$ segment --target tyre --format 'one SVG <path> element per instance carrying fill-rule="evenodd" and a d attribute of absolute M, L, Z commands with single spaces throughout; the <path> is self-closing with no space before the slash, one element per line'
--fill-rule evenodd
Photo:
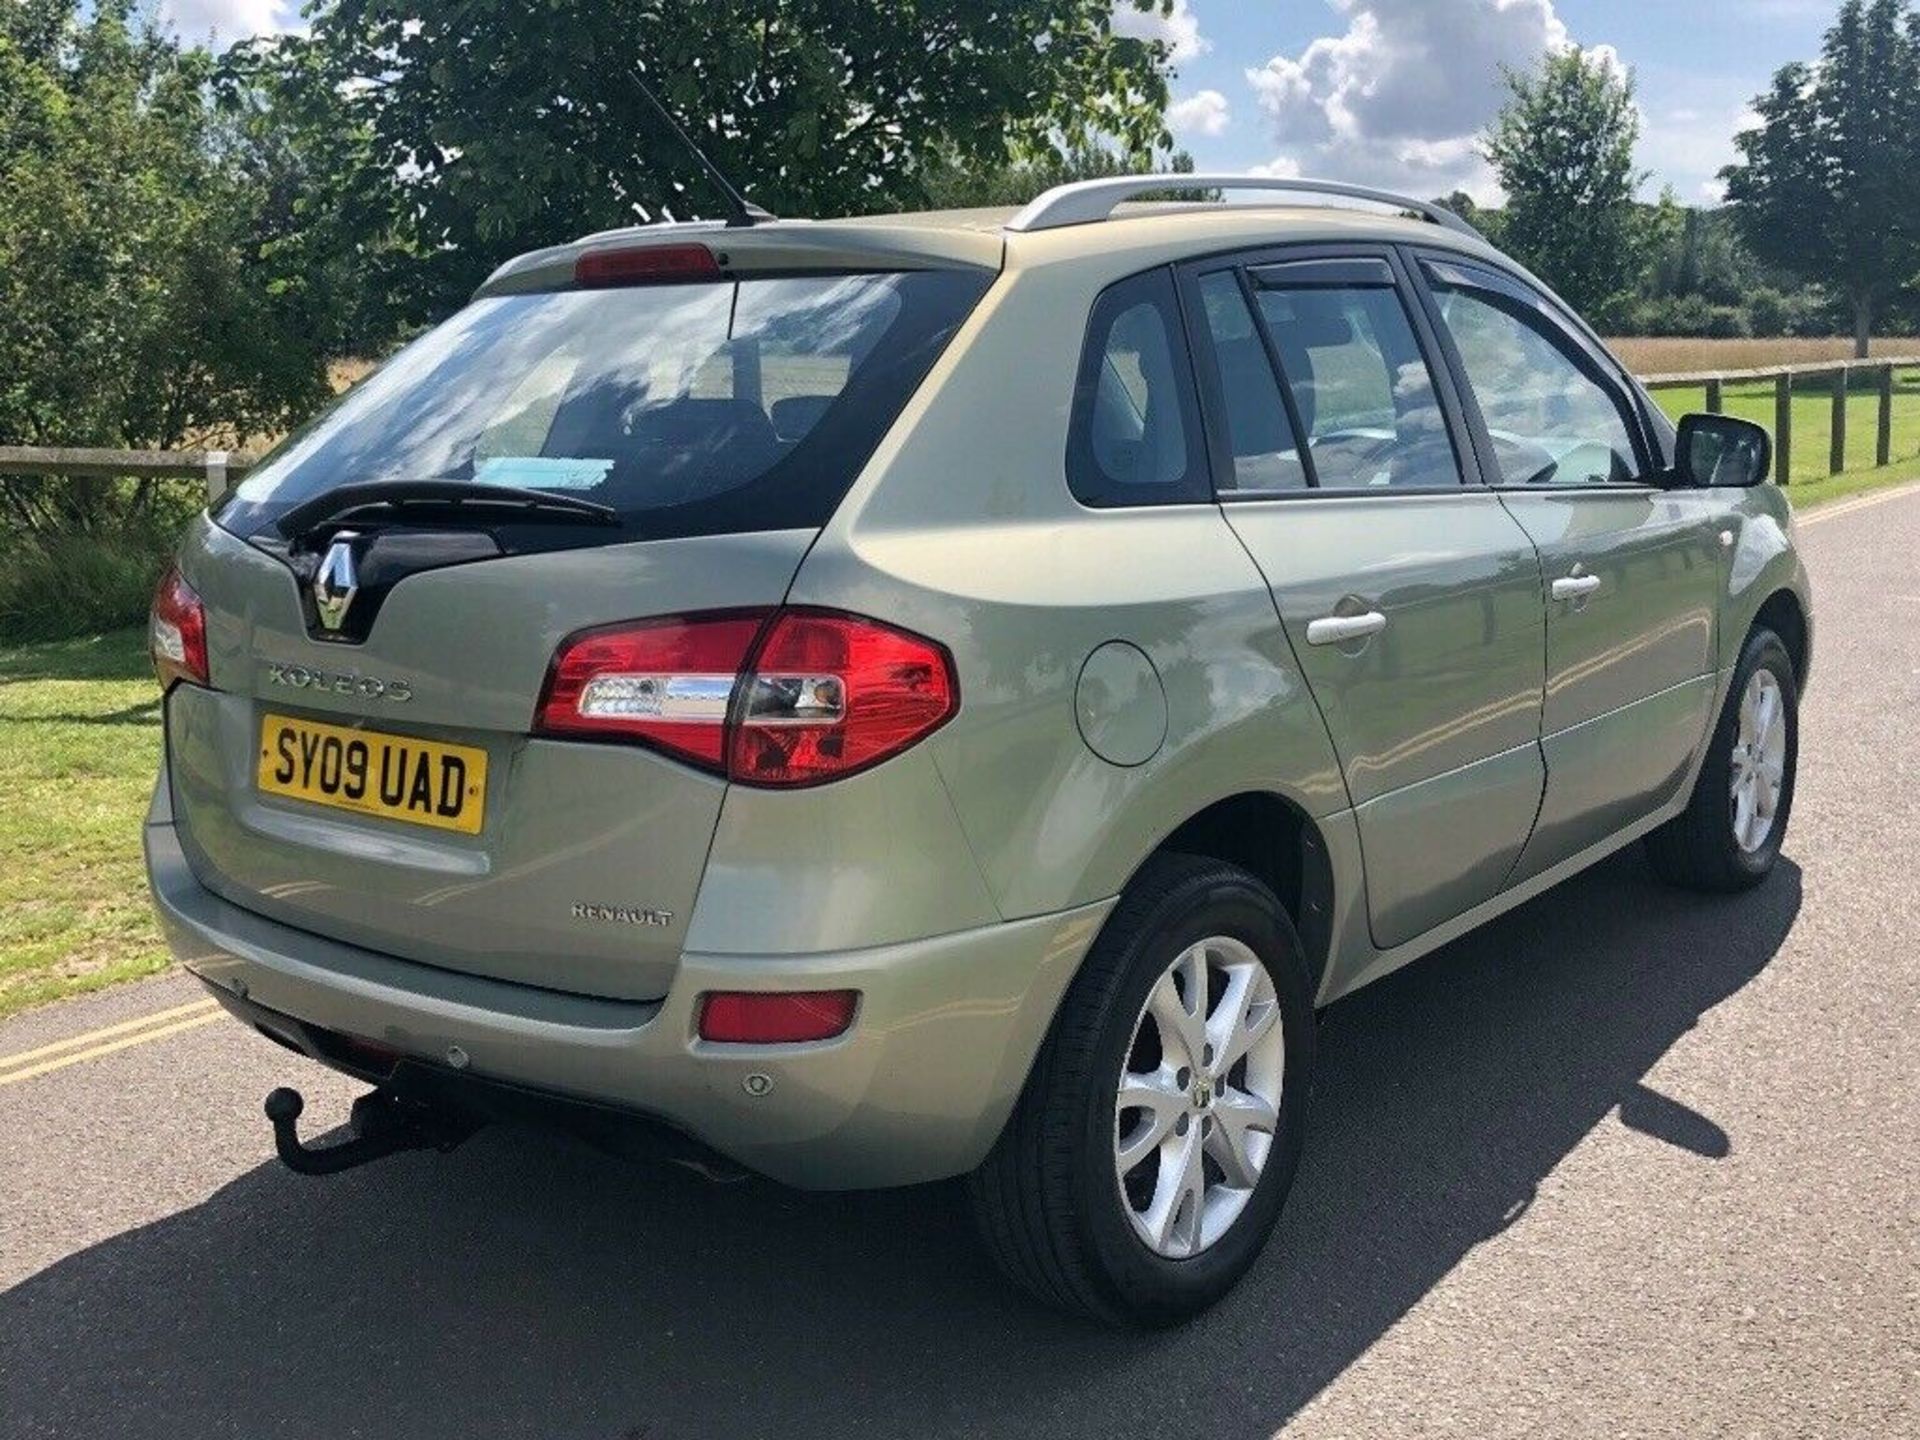
<path fill-rule="evenodd" d="M 1314 1021 L 1311 985 L 1294 927 L 1271 889 L 1240 868 L 1209 859 L 1167 854 L 1151 861 L 1122 896 L 1066 996 L 1013 1114 L 989 1156 L 968 1181 L 972 1208 L 987 1248 L 1010 1279 L 1049 1305 L 1115 1324 L 1158 1326 L 1180 1322 L 1221 1298 L 1253 1264 L 1275 1224 L 1298 1164 L 1313 1063 Z"/>
<path fill-rule="evenodd" d="M 1750 888 L 1766 878 L 1780 854 L 1794 795 L 1798 742 L 1797 687 L 1792 662 L 1781 640 L 1772 631 L 1759 626 L 1749 636 L 1687 809 L 1647 837 L 1646 848 L 1655 872 L 1670 883 L 1709 892 L 1732 892 Z"/>

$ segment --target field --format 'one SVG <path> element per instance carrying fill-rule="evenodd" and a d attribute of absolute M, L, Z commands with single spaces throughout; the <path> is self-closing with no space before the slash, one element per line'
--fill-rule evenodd
<path fill-rule="evenodd" d="M 1811 364 L 1852 358 L 1853 341 L 1849 338 L 1720 339 L 1617 337 L 1607 343 L 1635 374 L 1650 375 L 1716 370 L 1754 369 L 1793 364 Z M 1872 349 L 1875 357 L 1920 357 L 1920 337 L 1875 338 Z"/>
<path fill-rule="evenodd" d="M 0 1014 L 163 969 L 167 959 L 149 911 L 140 848 L 140 827 L 158 760 L 160 729 L 157 687 L 145 653 L 145 631 L 134 629 L 81 640 L 0 649 L 0 877 Z"/>

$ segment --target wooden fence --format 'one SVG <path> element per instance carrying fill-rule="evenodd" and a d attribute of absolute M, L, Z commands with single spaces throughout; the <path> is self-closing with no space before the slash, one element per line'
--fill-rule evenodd
<path fill-rule="evenodd" d="M 1671 373 L 1642 377 L 1649 390 L 1703 388 L 1707 412 L 1722 413 L 1727 385 L 1772 383 L 1775 406 L 1774 440 L 1775 478 L 1782 486 L 1792 482 L 1792 402 L 1796 387 L 1823 382 L 1832 399 L 1828 474 L 1844 470 L 1847 448 L 1847 401 L 1855 376 L 1872 375 L 1877 399 L 1876 466 L 1891 464 L 1892 413 L 1896 371 L 1920 369 L 1920 355 L 1736 370 Z M 49 448 L 0 446 L 0 473 L 35 473 L 65 475 L 204 478 L 210 499 L 217 499 L 257 462 L 251 455 L 221 451 L 127 451 L 92 448 Z"/>
<path fill-rule="evenodd" d="M 1774 393 L 1774 461 L 1776 483 L 1788 485 L 1792 477 L 1793 396 L 1797 385 L 1820 384 L 1831 396 L 1831 412 L 1828 475 L 1846 469 L 1848 398 L 1856 376 L 1872 376 L 1877 403 L 1875 465 L 1885 467 L 1892 461 L 1892 414 L 1896 371 L 1920 368 L 1920 356 L 1780 366 L 1745 370 L 1686 372 L 1642 377 L 1642 383 L 1654 391 L 1687 388 L 1704 388 L 1706 411 L 1721 414 L 1727 385 L 1771 383 Z"/>
<path fill-rule="evenodd" d="M 204 478 L 210 500 L 218 499 L 233 481 L 245 475 L 255 462 L 253 456 L 223 451 L 135 451 L 94 448 L 0 446 L 0 473 L 109 477 L 164 478 Z"/>

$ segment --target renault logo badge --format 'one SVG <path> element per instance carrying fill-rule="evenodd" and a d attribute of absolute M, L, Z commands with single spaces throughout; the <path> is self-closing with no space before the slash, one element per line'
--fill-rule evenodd
<path fill-rule="evenodd" d="M 359 589 L 352 543 L 359 538 L 356 533 L 343 531 L 336 535 L 329 546 L 312 580 L 312 592 L 320 625 L 326 630 L 338 632 Z"/>

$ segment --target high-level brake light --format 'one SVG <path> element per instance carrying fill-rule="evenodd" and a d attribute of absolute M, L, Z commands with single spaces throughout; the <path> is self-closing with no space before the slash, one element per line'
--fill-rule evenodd
<path fill-rule="evenodd" d="M 723 273 L 712 251 L 700 244 L 630 246 L 588 251 L 577 257 L 574 269 L 575 284 L 584 287 L 606 287 L 635 284 L 716 279 Z"/>

